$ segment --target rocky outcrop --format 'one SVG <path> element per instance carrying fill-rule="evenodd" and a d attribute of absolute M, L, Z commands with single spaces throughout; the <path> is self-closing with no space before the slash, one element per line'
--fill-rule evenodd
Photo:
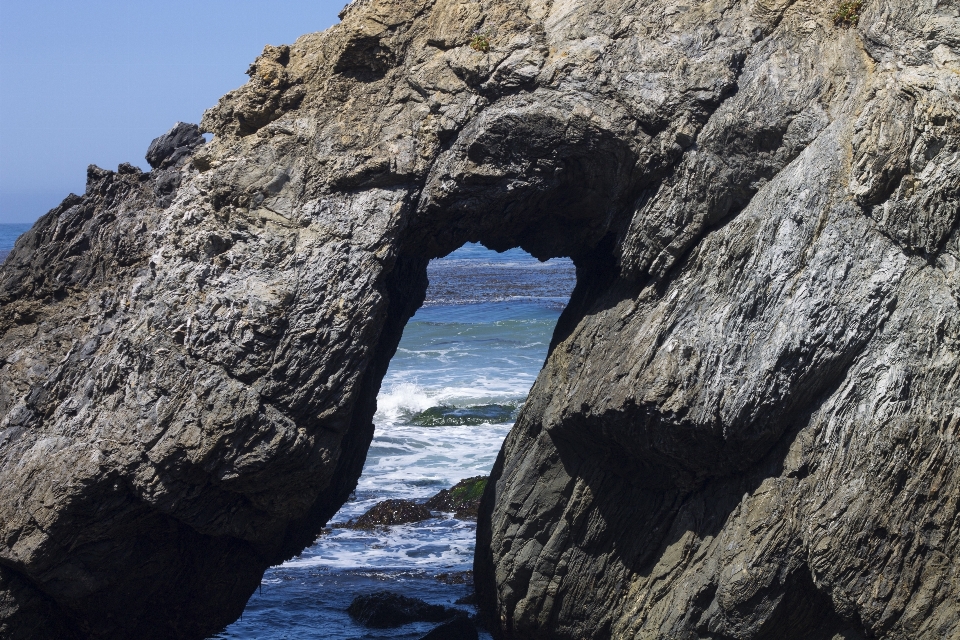
<path fill-rule="evenodd" d="M 538 257 L 572 256 L 578 285 L 557 327 L 548 361 L 501 453 L 481 506 L 476 574 L 480 604 L 499 638 L 565 638 L 936 638 L 960 636 L 958 424 L 959 364 L 960 19 L 953 3 L 869 0 L 855 26 L 836 25 L 832 3 L 780 0 L 710 2 L 563 0 L 356 0 L 333 29 L 266 50 L 250 68 L 251 82 L 226 96 L 201 121 L 209 144 L 181 126 L 151 148 L 163 157 L 147 175 L 126 164 L 115 173 L 91 167 L 86 194 L 69 197 L 22 238 L 0 270 L 0 626 L 6 636 L 201 638 L 237 617 L 264 570 L 306 547 L 353 489 L 370 442 L 376 394 L 405 323 L 424 299 L 427 261 L 474 240 L 496 249 L 520 246 Z M 469 46 L 478 31 L 490 48 Z"/>
<path fill-rule="evenodd" d="M 346 528 L 365 529 L 371 529 L 424 521 L 433 517 L 429 509 L 425 506 L 409 500 L 392 499 L 378 503 L 355 520 L 335 525 Z"/>
<path fill-rule="evenodd" d="M 477 519 L 481 498 L 485 490 L 488 478 L 483 475 L 462 480 L 449 489 L 442 490 L 424 503 L 425 507 L 431 510 L 452 513 L 459 519 Z"/>
<path fill-rule="evenodd" d="M 349 615 L 362 625 L 373 628 L 392 628 L 419 621 L 430 622 L 441 622 L 456 618 L 466 618 L 468 613 L 459 609 L 429 604 L 422 600 L 405 596 L 387 591 L 378 591 L 355 598 L 348 609 Z"/>

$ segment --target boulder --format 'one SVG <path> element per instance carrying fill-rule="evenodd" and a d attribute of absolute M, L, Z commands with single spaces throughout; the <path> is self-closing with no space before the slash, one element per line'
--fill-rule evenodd
<path fill-rule="evenodd" d="M 442 490 L 424 503 L 425 507 L 433 511 L 454 512 L 457 518 L 464 519 L 476 519 L 481 498 L 488 480 L 487 476 L 478 476 L 462 480 L 451 488 Z"/>
<path fill-rule="evenodd" d="M 146 154 L 146 159 L 153 169 L 163 169 L 173 166 L 192 155 L 194 149 L 205 142 L 199 127 L 195 124 L 177 122 L 170 131 L 152 141 Z"/>
<path fill-rule="evenodd" d="M 392 499 L 380 502 L 355 520 L 339 525 L 343 527 L 361 529 L 369 529 L 423 521 L 433 517 L 430 511 L 423 505 L 407 500 Z"/>
<path fill-rule="evenodd" d="M 380 591 L 356 597 L 347 610 L 350 616 L 362 625 L 373 628 L 392 628 L 415 622 L 440 622 L 467 615 L 464 611 L 439 605 L 431 605 L 420 599 L 407 597 L 387 591 Z"/>

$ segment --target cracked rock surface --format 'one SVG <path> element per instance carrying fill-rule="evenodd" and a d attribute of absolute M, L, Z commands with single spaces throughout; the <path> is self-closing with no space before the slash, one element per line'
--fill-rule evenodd
<path fill-rule="evenodd" d="M 480 0 L 358 0 L 343 11 L 341 24 L 287 46 L 268 46 L 247 72 L 252 79 L 205 114 L 199 129 L 180 124 L 149 147 L 151 170 L 89 168 L 86 194 L 69 197 L 22 238 L 0 269 L 0 636 L 14 638 L 204 638 L 238 617 L 265 569 L 302 551 L 347 498 L 359 475 L 372 436 L 376 394 L 404 325 L 424 299 L 427 261 L 477 240 L 496 250 L 519 246 L 540 258 L 571 256 L 577 266 L 577 287 L 557 327 L 548 360 L 500 454 L 480 508 L 475 574 L 481 611 L 498 638 L 854 639 L 960 638 L 960 94 L 960 7 L 949 0 L 868 0 L 855 27 L 837 26 L 832 3 L 801 0 Z M 488 52 L 469 46 L 477 31 L 491 44 Z"/>

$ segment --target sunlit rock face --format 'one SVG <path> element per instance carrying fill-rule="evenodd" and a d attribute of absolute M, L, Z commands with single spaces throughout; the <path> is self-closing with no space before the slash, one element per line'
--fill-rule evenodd
<path fill-rule="evenodd" d="M 427 261 L 474 240 L 499 250 L 520 245 L 537 257 L 572 256 L 579 283 L 557 329 L 550 357 L 502 451 L 481 507 L 476 573 L 482 612 L 499 638 L 947 638 L 960 636 L 960 463 L 956 432 L 960 426 L 960 17 L 952 2 L 870 0 L 855 25 L 837 25 L 832 2 L 756 0 L 750 2 L 357 0 L 334 28 L 264 52 L 250 68 L 251 81 L 206 113 L 200 126 L 213 140 L 182 124 L 149 148 L 152 171 L 90 169 L 86 194 L 68 197 L 19 242 L 0 270 L 0 633 L 15 638 L 203 638 L 237 617 L 265 569 L 307 546 L 356 484 L 372 434 L 376 394 L 405 323 L 424 299 Z"/>

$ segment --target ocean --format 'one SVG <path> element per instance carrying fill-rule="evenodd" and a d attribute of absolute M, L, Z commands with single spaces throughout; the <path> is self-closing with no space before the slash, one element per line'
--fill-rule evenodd
<path fill-rule="evenodd" d="M 4 262 L 11 249 L 14 247 L 16 239 L 31 228 L 33 224 L 0 224 L 0 263 Z"/>

